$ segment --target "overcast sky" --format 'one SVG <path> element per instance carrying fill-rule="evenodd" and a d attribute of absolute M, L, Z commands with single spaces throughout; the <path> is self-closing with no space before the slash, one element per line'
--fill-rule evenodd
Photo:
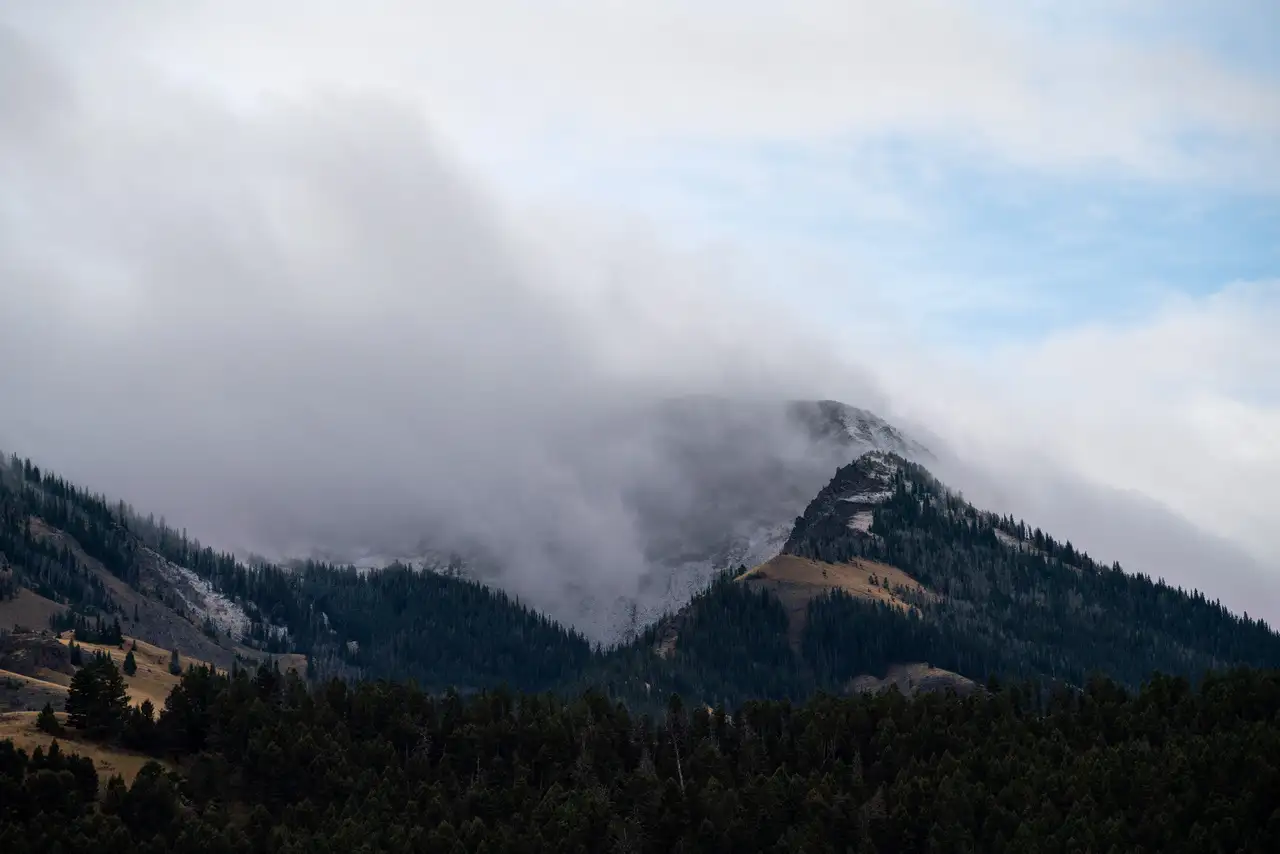
<path fill-rule="evenodd" d="M 627 394 L 696 391 L 841 397 L 916 429 L 953 454 L 966 491 L 1077 541 L 1103 560 L 1118 559 L 1277 619 L 1280 611 L 1280 100 L 1280 6 L 1255 2 L 730 2 L 240 3 L 8 3 L 0 12 L 0 447 L 32 454 L 230 545 L 264 509 L 328 522 L 358 505 L 380 520 L 428 502 L 491 510 L 496 492 L 532 490 L 502 512 L 570 514 L 580 526 L 623 531 L 613 498 L 566 487 L 564 503 L 544 498 L 555 476 L 543 439 L 569 432 L 564 414 Z M 598 562 L 617 548 L 602 536 Z M 413 477 L 370 477 L 380 467 Z"/>

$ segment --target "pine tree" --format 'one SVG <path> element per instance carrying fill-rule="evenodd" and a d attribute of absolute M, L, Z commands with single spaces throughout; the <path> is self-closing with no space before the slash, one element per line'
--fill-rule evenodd
<path fill-rule="evenodd" d="M 171 656 L 168 669 L 171 675 L 182 675 L 182 667 L 178 650 L 175 648 L 171 650 Z"/>
<path fill-rule="evenodd" d="M 137 665 L 133 650 L 130 649 L 125 658 L 123 665 L 123 671 L 125 675 L 131 677 L 135 675 L 137 671 Z"/>
<path fill-rule="evenodd" d="M 102 653 L 96 653 L 93 658 L 76 672 L 72 679 L 66 704 L 69 725 L 84 731 L 91 737 L 106 738 L 118 733 L 129 708 L 128 697 L 123 677 L 110 657 Z"/>
<path fill-rule="evenodd" d="M 46 733 L 54 735 L 61 735 L 63 732 L 63 728 L 56 716 L 51 704 L 47 701 L 37 718 L 36 725 L 39 730 Z"/>
<path fill-rule="evenodd" d="M 69 644 L 70 663 L 74 666 L 79 667 L 83 664 L 83 657 L 81 648 L 76 644 L 74 639 L 72 639 Z"/>

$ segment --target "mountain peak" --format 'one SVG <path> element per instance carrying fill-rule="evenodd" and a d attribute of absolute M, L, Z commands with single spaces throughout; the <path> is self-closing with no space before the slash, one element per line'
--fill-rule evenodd
<path fill-rule="evenodd" d="M 871 450 L 861 455 L 851 463 L 840 468 L 799 517 L 783 550 L 788 553 L 819 524 L 833 520 L 842 523 L 856 533 L 871 536 L 875 508 L 887 502 L 893 497 L 899 477 L 906 473 L 908 483 L 918 479 L 932 479 L 924 469 L 895 452 L 886 450 Z"/>
<path fill-rule="evenodd" d="M 868 450 L 891 452 L 906 457 L 931 457 L 927 449 L 873 412 L 835 400 L 792 400 L 787 407 L 789 417 L 805 427 L 814 440 L 832 442 L 840 446 Z"/>

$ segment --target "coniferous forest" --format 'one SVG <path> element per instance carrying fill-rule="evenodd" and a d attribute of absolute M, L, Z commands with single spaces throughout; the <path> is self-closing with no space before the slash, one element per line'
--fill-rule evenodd
<path fill-rule="evenodd" d="M 729 710 L 686 707 L 674 696 L 661 714 L 638 716 L 597 691 L 570 698 L 504 692 L 431 695 L 407 684 L 330 682 L 316 686 L 265 667 L 228 676 L 190 668 L 155 721 L 132 743 L 155 757 L 131 785 L 98 778 L 92 765 L 53 749 L 30 756 L 0 742 L 0 849 L 15 854 L 126 852 L 660 852 L 783 851 L 828 852 L 1271 852 L 1280 833 L 1280 674 L 1243 670 L 1211 676 L 1194 689 L 1184 679 L 1157 677 L 1135 695 L 1107 679 L 1045 698 L 1014 683 L 972 696 L 880 694 L 841 699 L 820 695 L 801 705 L 757 700 Z"/>
<path fill-rule="evenodd" d="M 324 564 L 246 564 L 20 460 L 0 468 L 0 599 L 27 588 L 68 607 L 47 628 L 74 631 L 74 640 L 117 647 L 138 619 L 108 593 L 120 581 L 152 597 L 157 560 L 186 568 L 245 609 L 252 622 L 240 643 L 263 651 L 304 653 L 305 671 L 184 669 L 177 649 L 170 665 L 182 678 L 161 709 L 126 700 L 131 657 L 81 653 L 73 640 L 65 724 L 47 705 L 37 726 L 65 744 L 28 754 L 0 742 L 0 852 L 281 851 L 663 851 L 1271 851 L 1280 830 L 1280 637 L 1264 622 L 1232 614 L 1204 596 L 1108 566 L 1019 522 L 979 512 L 913 465 L 896 459 L 865 532 L 850 526 L 848 494 L 865 494 L 876 460 L 843 468 L 797 521 L 786 552 L 830 563 L 865 558 L 900 568 L 922 587 L 894 591 L 909 608 L 832 591 L 808 601 L 799 631 L 780 599 L 726 572 L 688 606 L 613 649 L 594 648 L 581 636 L 478 581 L 398 566 L 370 574 Z M 977 682 L 971 694 L 850 694 L 851 679 L 906 662 L 929 662 Z M 67 738 L 145 754 L 153 760 L 128 787 L 68 753 Z"/>

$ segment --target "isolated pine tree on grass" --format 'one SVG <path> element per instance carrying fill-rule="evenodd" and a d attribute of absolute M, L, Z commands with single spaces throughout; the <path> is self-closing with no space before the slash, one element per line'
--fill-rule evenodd
<path fill-rule="evenodd" d="M 36 722 L 37 729 L 43 732 L 53 735 L 61 735 L 64 731 L 54 712 L 51 703 L 47 702 L 46 703 L 38 716 Z"/>
<path fill-rule="evenodd" d="M 110 657 L 102 653 L 96 653 L 91 660 L 78 670 L 72 679 L 66 704 L 66 710 L 69 724 L 94 738 L 108 738 L 119 733 L 129 707 L 125 683 L 122 675 Z"/>

